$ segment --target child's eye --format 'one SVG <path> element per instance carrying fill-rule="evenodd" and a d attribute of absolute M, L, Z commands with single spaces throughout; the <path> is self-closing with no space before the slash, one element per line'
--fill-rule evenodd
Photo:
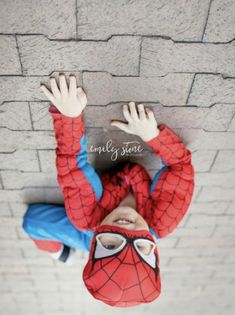
<path fill-rule="evenodd" d="M 151 251 L 151 250 L 150 246 L 143 246 L 137 245 L 137 246 L 142 253 L 146 255 L 149 255 Z"/>
<path fill-rule="evenodd" d="M 111 250 L 116 248 L 116 246 L 112 244 L 107 244 L 109 245 L 104 245 L 105 248 Z"/>

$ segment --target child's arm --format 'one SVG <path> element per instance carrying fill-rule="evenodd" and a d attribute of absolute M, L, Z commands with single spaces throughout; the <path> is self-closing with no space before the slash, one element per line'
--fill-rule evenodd
<path fill-rule="evenodd" d="M 160 238 L 164 237 L 174 230 L 185 215 L 191 201 L 194 188 L 194 170 L 191 159 L 191 153 L 172 130 L 163 123 L 158 128 L 153 112 L 146 107 L 144 111 L 143 103 L 138 105 L 139 117 L 137 113 L 134 102 L 129 103 L 130 111 L 125 106 L 123 113 L 129 124 L 118 122 L 113 122 L 112 125 L 115 125 L 126 132 L 140 136 L 145 143 L 150 146 L 155 153 L 160 157 L 165 165 L 154 177 L 152 182 L 149 188 L 151 204 L 151 213 L 147 214 L 149 227 L 152 227 Z"/>
<path fill-rule="evenodd" d="M 150 189 L 152 204 L 152 211 L 149 222 L 150 227 L 152 227 L 160 238 L 164 237 L 173 231 L 178 225 L 184 216 L 188 209 L 191 201 L 194 189 L 194 169 L 192 163 L 191 153 L 185 146 L 177 135 L 168 127 L 164 123 L 159 126 L 160 131 L 159 135 L 148 141 L 145 141 L 160 158 L 165 165 L 155 174 Z"/>
<path fill-rule="evenodd" d="M 103 209 L 99 207 L 98 202 L 101 197 L 103 189 L 102 184 L 98 175 L 93 168 L 87 161 L 86 143 L 85 128 L 83 120 L 83 110 L 86 105 L 86 94 L 81 89 L 78 95 L 72 97 L 70 94 L 55 98 L 55 86 L 53 95 L 44 87 L 45 93 L 52 102 L 49 111 L 53 120 L 53 124 L 57 143 L 56 154 L 56 165 L 58 174 L 57 179 L 64 196 L 64 203 L 67 215 L 74 225 L 81 230 L 86 230 L 92 228 L 103 216 Z M 66 87 L 62 84 L 66 84 L 64 76 L 60 76 L 61 83 L 60 88 L 62 94 Z M 77 93 L 76 84 L 76 78 L 73 77 L 69 87 L 73 84 L 74 89 L 72 93 Z"/>

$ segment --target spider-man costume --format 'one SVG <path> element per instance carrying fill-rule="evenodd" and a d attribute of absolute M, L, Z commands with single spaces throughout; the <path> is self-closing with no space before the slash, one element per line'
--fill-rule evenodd
<path fill-rule="evenodd" d="M 83 280 L 90 293 L 96 298 L 111 306 L 126 307 L 153 301 L 160 295 L 161 287 L 158 248 L 154 249 L 155 265 L 151 265 L 146 258 L 139 254 L 133 245 L 133 241 L 139 238 L 154 241 L 166 236 L 176 228 L 189 208 L 194 189 L 194 170 L 191 159 L 191 153 L 172 130 L 164 124 L 158 126 L 160 132 L 158 136 L 149 141 L 144 141 L 160 158 L 164 165 L 156 174 L 152 180 L 143 166 L 137 163 L 129 162 L 120 163 L 115 167 L 104 172 L 99 176 L 87 161 L 85 128 L 83 120 L 83 112 L 77 117 L 67 117 L 60 113 L 55 106 L 51 104 L 49 111 L 53 120 L 55 135 L 57 142 L 56 155 L 57 179 L 64 196 L 64 206 L 49 204 L 38 204 L 30 205 L 24 217 L 23 227 L 36 244 L 38 248 L 50 252 L 58 251 L 62 243 L 77 248 L 89 251 L 89 259 L 83 271 Z M 110 225 L 99 225 L 108 214 L 119 205 L 129 192 L 133 192 L 136 202 L 136 211 L 148 222 L 149 230 L 132 230 Z M 113 254 L 97 258 L 98 246 L 97 248 L 96 234 L 108 232 L 121 234 L 127 241 L 123 249 Z"/>

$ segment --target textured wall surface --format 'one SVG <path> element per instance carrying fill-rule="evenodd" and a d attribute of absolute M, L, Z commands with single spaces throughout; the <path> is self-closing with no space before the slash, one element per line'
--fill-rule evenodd
<path fill-rule="evenodd" d="M 234 314 L 235 254 L 235 25 L 235 1 L 231 0 L 101 0 L 39 0 L 9 0 L 0 2 L 0 198 L 0 315 L 47 315 L 134 314 L 195 315 L 199 313 L 209 315 Z M 46 254 L 37 249 L 21 228 L 22 217 L 29 203 L 38 202 L 54 202 L 63 203 L 63 196 L 57 184 L 55 162 L 55 141 L 51 119 L 48 112 L 48 101 L 39 89 L 40 83 L 49 83 L 49 75 L 61 72 L 76 74 L 79 83 L 87 91 L 88 105 L 85 111 L 85 117 L 89 156 L 89 160 L 99 171 L 113 163 L 110 152 L 99 154 L 91 151 L 91 146 L 103 146 L 110 138 L 114 147 L 120 147 L 126 141 L 140 141 L 137 137 L 129 135 L 110 125 L 110 119 L 122 119 L 121 105 L 129 101 L 142 102 L 153 109 L 158 122 L 167 124 L 179 135 L 192 153 L 196 172 L 194 196 L 189 210 L 176 231 L 160 241 L 159 250 L 161 262 L 162 292 L 160 297 L 151 304 L 125 309 L 112 308 L 92 298 L 86 290 L 82 281 L 82 271 L 87 259 L 87 254 L 77 251 L 75 264 L 71 268 L 55 262 Z M 143 145 L 142 155 L 132 154 L 127 158 L 144 164 L 152 177 L 161 166 L 159 158 Z"/>

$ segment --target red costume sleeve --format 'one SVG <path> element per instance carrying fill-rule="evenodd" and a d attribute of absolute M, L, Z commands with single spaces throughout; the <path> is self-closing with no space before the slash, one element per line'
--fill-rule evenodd
<path fill-rule="evenodd" d="M 149 141 L 144 141 L 162 160 L 165 165 L 154 177 L 150 188 L 151 192 L 151 219 L 149 220 L 149 224 L 154 230 L 160 238 L 164 237 L 173 231 L 181 221 L 188 209 L 191 201 L 194 189 L 194 170 L 191 159 L 191 153 L 185 146 L 173 130 L 164 124 L 158 126 L 160 131 L 159 135 Z"/>
<path fill-rule="evenodd" d="M 57 143 L 56 154 L 57 180 L 64 196 L 64 204 L 67 215 L 72 223 L 80 230 L 87 230 L 96 225 L 104 215 L 104 209 L 99 206 L 98 202 L 102 195 L 103 191 L 102 183 L 98 175 L 93 168 L 87 161 L 85 126 L 83 120 L 83 111 L 78 117 L 68 117 L 59 112 L 55 106 L 51 105 L 48 110 L 50 113 L 53 120 L 53 124 Z"/>

